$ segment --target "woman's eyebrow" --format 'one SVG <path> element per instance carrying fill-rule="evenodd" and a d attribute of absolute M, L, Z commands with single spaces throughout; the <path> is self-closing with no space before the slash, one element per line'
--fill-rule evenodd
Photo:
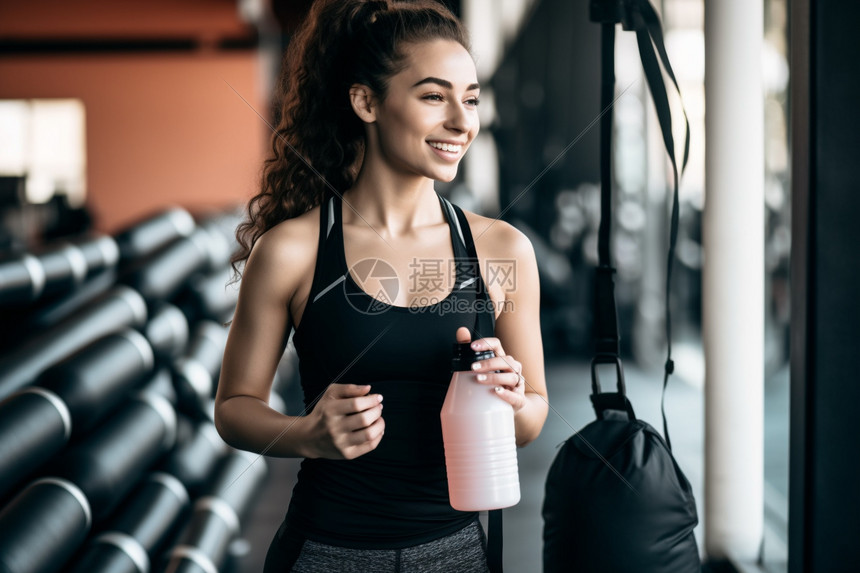
<path fill-rule="evenodd" d="M 453 89 L 452 83 L 446 80 L 434 77 L 428 77 L 419 81 L 412 86 L 413 88 L 423 84 L 431 83 L 436 84 L 444 88 L 449 89 Z M 467 86 L 467 91 L 478 89 L 480 89 L 480 85 L 478 83 L 474 83 Z"/>

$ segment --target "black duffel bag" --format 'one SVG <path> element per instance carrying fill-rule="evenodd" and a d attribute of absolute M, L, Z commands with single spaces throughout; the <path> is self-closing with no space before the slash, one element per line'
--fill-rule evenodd
<path fill-rule="evenodd" d="M 594 377 L 595 392 L 591 397 L 598 418 L 563 443 L 548 473 L 543 509 L 544 529 L 544 572 L 610 572 L 614 573 L 695 572 L 700 570 L 699 554 L 693 531 L 698 522 L 696 506 L 690 484 L 674 459 L 666 443 L 658 431 L 646 422 L 636 418 L 631 404 L 624 393 L 623 378 L 619 378 L 619 393 L 601 393 Z"/>

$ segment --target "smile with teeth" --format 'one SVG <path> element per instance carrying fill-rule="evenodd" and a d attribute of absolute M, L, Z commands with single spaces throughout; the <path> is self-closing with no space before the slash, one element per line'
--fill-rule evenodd
<path fill-rule="evenodd" d="M 462 145 L 455 144 L 451 144 L 436 142 L 428 142 L 431 146 L 435 148 L 443 151 L 455 153 L 459 153 L 462 149 Z"/>

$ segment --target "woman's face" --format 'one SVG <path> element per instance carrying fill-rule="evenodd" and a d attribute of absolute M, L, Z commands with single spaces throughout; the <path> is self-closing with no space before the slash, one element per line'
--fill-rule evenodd
<path fill-rule="evenodd" d="M 477 110 L 479 91 L 475 65 L 468 51 L 457 42 L 446 40 L 434 40 L 408 45 L 404 48 L 406 66 L 400 72 L 390 78 L 388 90 L 384 101 L 378 103 L 375 123 L 380 156 L 395 170 L 442 181 L 451 181 L 456 175 L 459 162 L 479 131 L 479 123 Z"/>

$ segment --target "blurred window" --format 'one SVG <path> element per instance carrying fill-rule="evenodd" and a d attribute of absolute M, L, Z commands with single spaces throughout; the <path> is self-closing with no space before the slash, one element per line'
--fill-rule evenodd
<path fill-rule="evenodd" d="M 23 202 L 34 204 L 46 203 L 58 195 L 65 195 L 71 207 L 78 207 L 84 204 L 86 196 L 85 112 L 83 102 L 75 99 L 31 99 L 27 100 L 0 100 L 0 176 L 25 178 Z"/>

